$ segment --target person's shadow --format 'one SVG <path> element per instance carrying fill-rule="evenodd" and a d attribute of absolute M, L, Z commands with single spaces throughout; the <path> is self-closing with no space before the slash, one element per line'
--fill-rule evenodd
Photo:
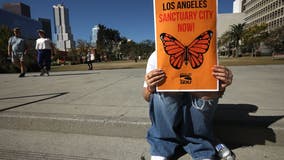
<path fill-rule="evenodd" d="M 257 112 L 258 107 L 254 105 L 248 104 L 219 104 L 218 108 L 215 115 L 214 121 L 215 129 L 215 133 L 218 138 L 232 149 L 244 146 L 262 145 L 266 144 L 266 140 L 271 142 L 276 143 L 276 135 L 274 131 L 270 126 L 270 125 L 284 117 L 284 115 L 270 116 L 252 116 L 248 114 Z"/>

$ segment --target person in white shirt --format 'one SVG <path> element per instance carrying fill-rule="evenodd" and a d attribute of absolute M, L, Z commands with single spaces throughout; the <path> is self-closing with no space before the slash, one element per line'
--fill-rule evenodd
<path fill-rule="evenodd" d="M 221 142 L 216 142 L 213 131 L 213 116 L 218 103 L 219 98 L 221 98 L 227 86 L 228 86 L 232 83 L 233 77 L 232 71 L 226 67 L 220 65 L 212 66 L 212 75 L 220 81 L 219 92 L 157 92 L 156 87 L 164 83 L 167 77 L 165 72 L 157 67 L 157 53 L 155 50 L 149 58 L 147 64 L 143 90 L 143 96 L 146 101 L 149 102 L 150 117 L 152 124 L 147 133 L 147 140 L 150 145 L 151 160 L 175 160 L 187 153 L 189 153 L 193 160 L 214 160 L 218 159 L 215 149 L 215 145 L 219 146 L 216 149 L 220 158 L 219 151 L 223 152 L 225 150 L 231 152 L 224 144 L 214 144 Z M 230 153 L 221 158 L 227 159 L 228 155 L 233 160 L 235 156 Z"/>
<path fill-rule="evenodd" d="M 40 29 L 41 30 L 38 30 L 39 37 L 36 41 L 36 45 L 35 50 L 36 48 L 38 55 L 37 53 L 37 58 L 38 64 L 40 68 L 41 71 L 40 76 L 43 76 L 46 72 L 49 77 L 49 73 L 51 64 L 51 57 L 52 51 L 54 54 L 54 46 L 50 39 L 46 37 L 46 34 L 44 30 Z"/>
<path fill-rule="evenodd" d="M 90 50 L 89 49 L 86 56 L 86 60 L 88 65 L 88 70 L 93 70 L 92 59 L 92 55 Z"/>

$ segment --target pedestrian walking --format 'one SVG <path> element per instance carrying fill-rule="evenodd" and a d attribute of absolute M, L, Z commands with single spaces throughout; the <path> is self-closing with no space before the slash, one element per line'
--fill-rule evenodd
<path fill-rule="evenodd" d="M 42 76 L 46 73 L 49 77 L 50 68 L 51 64 L 51 59 L 52 51 L 54 55 L 55 50 L 54 46 L 50 39 L 46 37 L 46 33 L 44 30 L 40 29 L 41 30 L 38 30 L 39 37 L 36 41 L 36 45 L 35 49 L 37 50 L 37 61 L 41 71 L 40 76 Z"/>
<path fill-rule="evenodd" d="M 11 60 L 13 64 L 17 66 L 20 70 L 20 74 L 19 77 L 25 77 L 26 69 L 24 62 L 24 55 L 28 54 L 27 53 L 27 46 L 26 42 L 21 36 L 21 32 L 20 28 L 14 28 L 13 30 L 14 36 L 10 37 L 8 41 L 8 56 L 11 56 Z"/>
<path fill-rule="evenodd" d="M 90 50 L 89 49 L 86 56 L 86 60 L 88 65 L 88 70 L 93 70 L 92 59 L 92 55 Z"/>

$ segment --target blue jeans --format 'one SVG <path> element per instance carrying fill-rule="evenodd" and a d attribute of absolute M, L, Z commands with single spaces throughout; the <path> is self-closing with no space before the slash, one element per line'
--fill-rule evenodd
<path fill-rule="evenodd" d="M 49 49 L 43 49 L 41 50 L 37 50 L 38 54 L 37 58 L 38 64 L 41 70 L 42 69 L 43 69 L 45 66 L 47 71 L 51 70 L 50 69 L 51 63 L 51 50 Z"/>
<path fill-rule="evenodd" d="M 150 145 L 150 151 L 152 156 L 160 156 L 172 159 L 177 159 L 188 152 L 194 160 L 198 160 L 206 158 L 215 158 L 215 147 L 211 143 L 214 139 L 212 121 L 218 101 L 218 99 L 207 101 L 193 97 L 188 92 L 161 92 L 152 94 L 150 98 L 150 117 L 152 124 L 147 133 L 147 139 Z"/>

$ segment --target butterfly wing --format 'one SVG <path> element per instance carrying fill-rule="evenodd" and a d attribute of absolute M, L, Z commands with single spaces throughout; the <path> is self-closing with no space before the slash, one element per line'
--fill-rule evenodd
<path fill-rule="evenodd" d="M 191 65 L 193 69 L 199 68 L 202 64 L 204 60 L 203 54 L 207 52 L 209 48 L 212 35 L 213 35 L 213 32 L 210 30 L 208 30 L 199 35 L 187 48 L 188 52 L 187 50 L 188 56 L 188 60 Z"/>
<path fill-rule="evenodd" d="M 184 57 L 186 52 L 186 50 L 185 46 L 174 37 L 171 35 L 167 33 L 162 33 L 161 35 L 160 33 L 160 38 L 163 44 L 164 50 L 169 56 L 170 54 L 170 63 L 172 67 L 176 69 L 180 69 L 181 68 L 184 61 Z"/>

